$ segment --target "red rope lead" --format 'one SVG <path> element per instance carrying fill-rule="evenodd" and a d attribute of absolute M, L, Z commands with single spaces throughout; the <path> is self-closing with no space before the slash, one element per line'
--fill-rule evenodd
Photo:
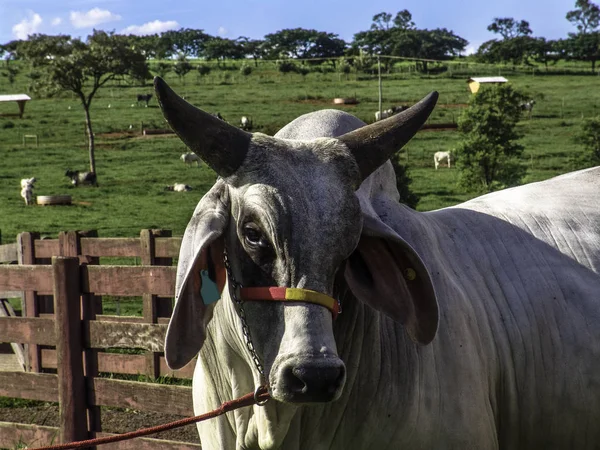
<path fill-rule="evenodd" d="M 216 417 L 239 408 L 253 405 L 258 403 L 262 404 L 271 397 L 265 387 L 261 387 L 256 393 L 249 393 L 237 399 L 222 403 L 220 407 L 210 412 L 200 415 L 179 420 L 165 424 L 107 437 L 86 440 L 43 447 L 38 447 L 31 450 L 59 450 L 78 449 L 86 447 L 94 446 L 131 439 L 165 431 Z"/>

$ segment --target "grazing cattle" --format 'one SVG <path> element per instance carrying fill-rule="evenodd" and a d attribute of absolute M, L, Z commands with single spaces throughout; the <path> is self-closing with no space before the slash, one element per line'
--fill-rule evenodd
<path fill-rule="evenodd" d="M 33 194 L 34 184 L 37 180 L 34 177 L 26 179 L 21 179 L 20 186 L 21 184 L 21 196 L 24 200 L 26 205 L 33 205 Z"/>
<path fill-rule="evenodd" d="M 150 93 L 148 94 L 138 94 L 137 97 L 137 103 L 145 102 L 145 106 L 148 107 L 148 104 L 154 94 Z"/>
<path fill-rule="evenodd" d="M 174 185 L 170 185 L 165 187 L 165 191 L 183 192 L 191 191 L 193 188 L 190 186 L 186 184 L 180 183 L 175 183 Z"/>
<path fill-rule="evenodd" d="M 251 118 L 248 116 L 242 116 L 240 120 L 240 127 L 244 130 L 248 131 L 252 130 L 253 126 L 253 124 Z"/>
<path fill-rule="evenodd" d="M 219 175 L 215 184 L 200 201 L 182 239 L 176 277 L 176 303 L 164 344 L 167 362 L 173 370 L 184 366 L 199 352 L 193 383 L 194 409 L 199 415 L 266 382 L 272 399 L 264 405 L 238 410 L 198 425 L 202 449 L 595 449 L 600 447 L 600 213 L 600 168 L 580 171 L 545 181 L 486 195 L 453 207 L 422 213 L 400 204 L 390 157 L 412 138 L 433 110 L 438 95 L 434 92 L 405 112 L 370 125 L 340 110 L 317 111 L 297 118 L 272 137 L 258 133 L 251 134 L 223 122 L 181 100 L 159 77 L 154 84 L 164 115 L 179 137 Z"/>
<path fill-rule="evenodd" d="M 536 102 L 533 99 L 526 102 L 520 104 L 521 109 L 527 112 L 529 120 L 530 118 L 531 120 L 533 108 Z"/>
<path fill-rule="evenodd" d="M 380 112 L 379 111 L 375 112 L 375 121 L 378 121 L 392 116 L 393 115 L 403 111 L 409 107 L 404 106 L 400 105 L 402 106 L 393 106 L 390 108 Z"/>
<path fill-rule="evenodd" d="M 188 152 L 181 155 L 180 159 L 188 166 L 193 166 L 191 165 L 195 163 L 196 167 L 200 167 L 201 163 L 201 159 L 196 154 L 192 152 Z"/>
<path fill-rule="evenodd" d="M 70 169 L 65 172 L 65 176 L 69 177 L 71 179 L 71 183 L 76 187 L 80 185 L 90 185 L 98 187 L 96 174 L 93 172 L 86 172 L 74 171 Z"/>
<path fill-rule="evenodd" d="M 451 166 L 451 153 L 448 151 L 439 151 L 434 154 L 434 164 L 436 171 L 438 168 L 439 164 L 445 161 L 447 162 L 447 167 L 450 168 Z"/>

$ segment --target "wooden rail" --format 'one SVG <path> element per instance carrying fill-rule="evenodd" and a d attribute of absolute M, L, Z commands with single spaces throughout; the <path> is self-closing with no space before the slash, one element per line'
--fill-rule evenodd
<path fill-rule="evenodd" d="M 0 342 L 13 342 L 27 345 L 34 358 L 28 372 L 0 372 L 0 396 L 59 402 L 59 428 L 0 422 L 0 447 L 13 447 L 18 441 L 35 442 L 35 446 L 102 436 L 100 406 L 110 406 L 187 415 L 192 415 L 191 388 L 111 379 L 99 377 L 101 372 L 133 374 L 146 374 L 152 377 L 171 375 L 188 378 L 193 374 L 194 362 L 174 373 L 167 368 L 162 352 L 168 317 L 162 317 L 161 300 L 173 295 L 176 269 L 170 265 L 181 240 L 143 229 L 140 239 L 136 239 L 139 253 L 129 241 L 129 250 L 125 252 L 115 239 L 90 238 L 74 232 L 61 233 L 58 240 L 38 240 L 35 234 L 19 235 L 19 264 L 0 264 L 0 291 L 22 291 L 25 308 L 30 308 L 23 317 L 0 317 Z M 101 310 L 100 295 L 143 296 L 144 316 L 134 318 L 107 316 L 97 313 Z M 198 444 L 144 438 L 129 442 L 115 443 L 106 448 L 121 449 L 199 449 Z M 167 265 L 115 266 L 96 266 L 99 250 L 117 249 L 125 256 L 138 255 L 145 264 L 168 263 Z M 106 351 L 114 348 L 134 348 L 147 350 L 145 354 L 126 355 Z M 68 256 L 53 256 L 50 264 L 38 264 L 56 251 Z M 51 310 L 41 299 L 50 293 L 53 303 Z M 57 373 L 42 373 L 54 369 Z"/>
<path fill-rule="evenodd" d="M 142 264 L 143 270 L 138 266 L 113 268 L 111 272 L 102 271 L 98 276 L 104 279 L 91 278 L 97 285 L 89 286 L 90 281 L 86 278 L 82 279 L 84 293 L 95 297 L 84 302 L 86 318 L 107 321 L 142 322 L 147 323 L 167 323 L 172 311 L 173 282 L 147 277 L 148 273 L 139 270 L 156 273 L 154 269 L 146 266 L 172 266 L 173 258 L 178 255 L 182 237 L 171 237 L 171 230 L 141 230 L 139 238 L 99 238 L 96 231 L 91 231 L 67 232 L 59 233 L 58 239 L 42 239 L 39 233 L 31 232 L 20 233 L 17 238 L 17 243 L 0 245 L 0 264 L 38 265 L 49 264 L 52 256 L 77 256 L 81 262 L 89 267 L 100 264 L 102 258 L 130 258 L 133 263 Z M 53 317 L 52 285 L 48 284 L 35 291 L 28 289 L 22 292 L 14 289 L 14 283 L 0 288 L 0 298 L 21 297 L 23 315 L 29 317 Z M 125 296 L 131 295 L 142 296 L 142 317 L 102 316 L 102 295 Z M 145 358 L 145 369 L 139 372 L 139 360 L 129 364 L 121 364 L 125 373 L 144 373 L 154 378 L 164 375 L 179 375 L 186 378 L 191 376 L 189 369 L 174 373 L 168 370 L 160 353 L 152 351 Z M 38 372 L 51 368 L 56 368 L 55 357 L 37 344 L 29 344 L 21 351 L 26 355 L 23 370 Z M 148 287 L 139 283 L 158 283 L 163 289 L 149 294 Z M 137 291 L 134 295 L 126 293 L 130 283 L 135 283 Z M 48 362 L 44 361 L 44 355 L 51 358 Z M 87 278 L 87 272 L 82 275 Z"/>

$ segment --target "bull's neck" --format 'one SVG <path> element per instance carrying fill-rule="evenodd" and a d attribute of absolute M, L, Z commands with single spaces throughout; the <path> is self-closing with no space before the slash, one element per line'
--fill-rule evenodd
<path fill-rule="evenodd" d="M 418 347 L 410 340 L 403 327 L 369 306 L 362 303 L 348 292 L 343 300 L 343 313 L 335 324 L 334 329 L 339 355 L 346 365 L 347 371 L 347 380 L 342 396 L 337 403 L 347 411 L 352 411 L 353 423 L 344 424 L 340 423 L 341 427 L 350 427 L 371 426 L 380 428 L 381 424 L 376 423 L 384 417 L 375 417 L 372 411 L 386 411 L 395 412 L 395 427 L 399 429 L 411 425 L 407 422 L 413 419 L 407 413 L 418 397 L 417 391 L 420 366 L 419 362 Z M 349 428 L 346 434 L 350 435 Z"/>
<path fill-rule="evenodd" d="M 235 422 L 229 423 L 236 431 L 238 442 L 251 449 L 258 442 L 271 442 L 263 448 L 277 448 L 284 445 L 286 441 L 313 434 L 318 430 L 320 444 L 331 443 L 330 447 L 337 448 L 339 436 L 352 435 L 360 427 L 380 427 L 377 421 L 383 418 L 373 416 L 373 411 L 391 411 L 394 415 L 394 430 L 389 436 L 399 435 L 397 431 L 413 426 L 414 417 L 403 412 L 410 411 L 418 396 L 418 380 L 420 367 L 418 349 L 406 334 L 403 327 L 356 299 L 349 291 L 341 295 L 343 311 L 334 324 L 334 332 L 339 355 L 346 365 L 347 380 L 341 397 L 335 402 L 310 406 L 299 406 L 270 401 L 267 406 L 235 411 Z M 256 369 L 252 367 L 241 331 L 241 324 L 233 303 L 228 294 L 224 296 L 215 309 L 202 357 L 228 366 L 232 375 L 213 381 L 223 383 L 214 387 L 222 401 L 251 392 L 259 382 Z M 331 417 L 342 417 L 337 411 L 344 411 L 345 420 L 338 423 L 330 422 Z M 325 420 L 330 425 L 324 430 L 322 426 Z M 217 353 L 216 358 L 207 353 Z"/>

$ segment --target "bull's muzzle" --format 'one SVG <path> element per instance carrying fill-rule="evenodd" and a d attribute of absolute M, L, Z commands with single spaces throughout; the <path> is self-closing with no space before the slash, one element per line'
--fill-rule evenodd
<path fill-rule="evenodd" d="M 291 359 L 280 365 L 272 385 L 274 398 L 285 402 L 298 403 L 330 402 L 340 397 L 346 378 L 346 369 L 344 363 L 337 357 L 329 357 L 323 358 L 323 354 L 314 359 L 301 361 Z"/>

